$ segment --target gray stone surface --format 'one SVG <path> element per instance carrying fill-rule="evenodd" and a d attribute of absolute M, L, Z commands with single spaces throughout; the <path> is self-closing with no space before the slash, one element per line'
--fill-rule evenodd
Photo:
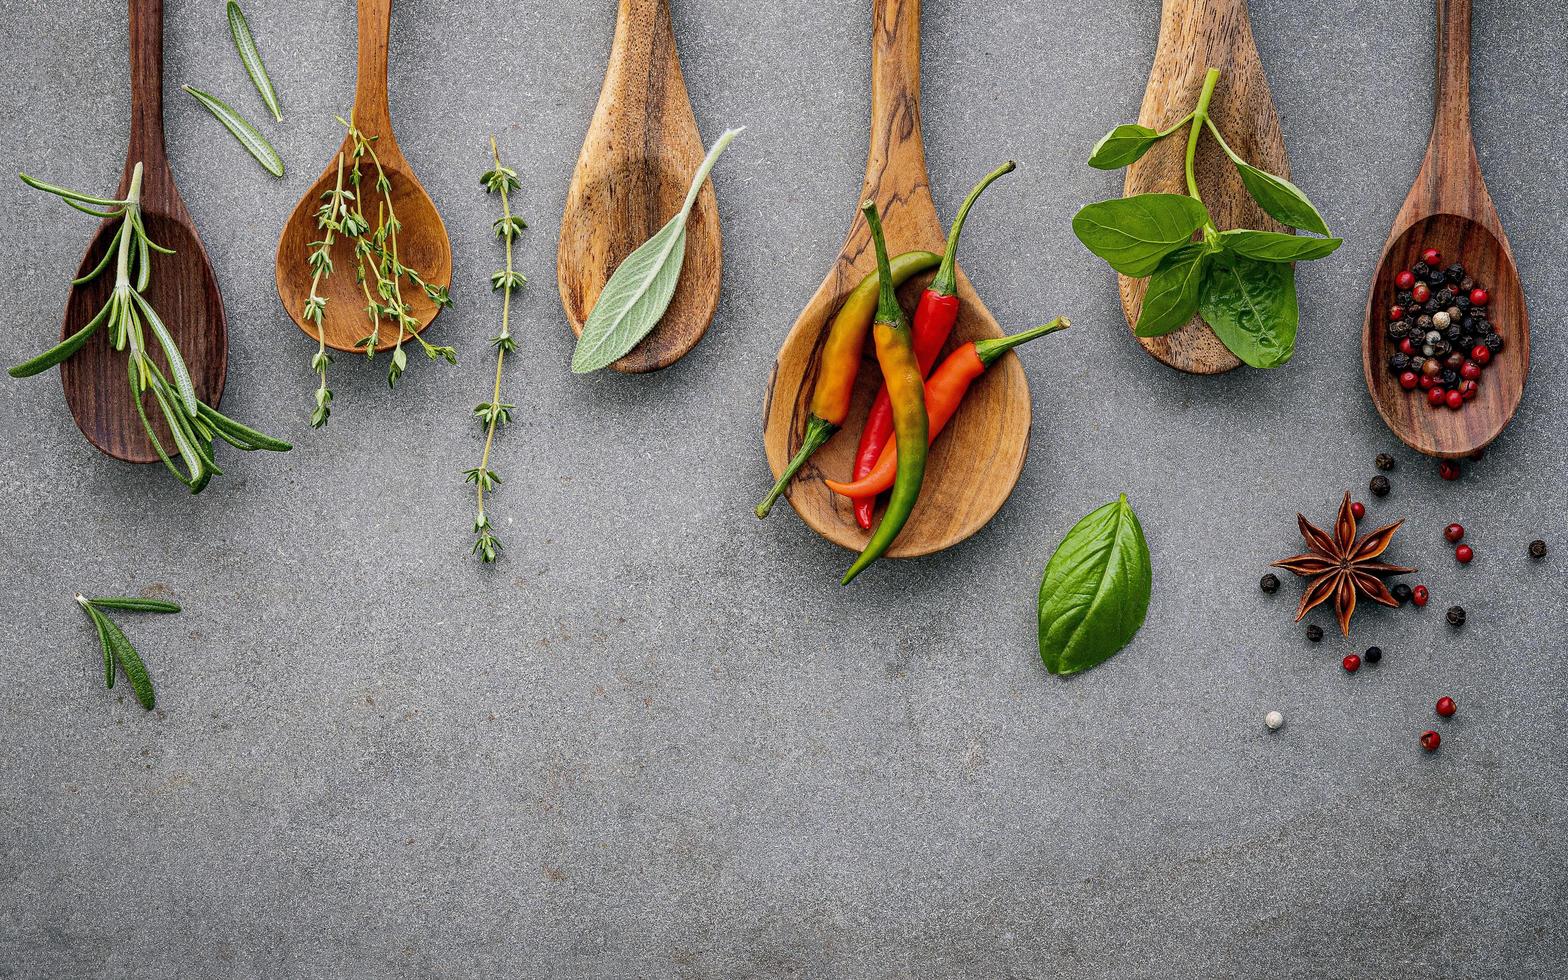
<path fill-rule="evenodd" d="M 850 222 L 866 149 L 866 3 L 678 1 L 677 36 L 702 132 L 749 124 L 715 172 L 726 242 L 724 297 L 711 334 L 683 363 L 655 376 L 573 378 L 552 265 L 562 200 L 610 46 L 612 3 L 402 2 L 394 14 L 392 102 L 401 140 L 453 232 L 456 305 L 432 334 L 463 349 L 460 369 L 417 363 L 394 395 L 375 369 L 340 359 L 331 426 L 308 430 L 310 346 L 277 306 L 271 256 L 283 216 L 327 159 L 354 84 L 352 3 L 246 3 L 287 117 L 265 127 L 291 168 L 275 183 L 176 86 L 193 82 L 264 118 L 226 36 L 221 3 L 171 0 L 167 44 L 169 149 L 223 286 L 232 334 L 227 411 L 297 441 L 289 456 L 223 457 L 230 473 L 193 499 L 157 469 L 110 462 L 80 440 L 53 377 L 0 383 L 5 685 L 0 685 L 0 976 L 9 978 L 816 977 L 1551 977 L 1565 974 L 1565 583 L 1563 227 L 1567 8 L 1548 0 L 1477 5 L 1474 97 L 1479 152 L 1533 303 L 1536 343 L 1531 389 L 1504 440 L 1453 484 L 1391 438 L 1365 397 L 1356 339 L 1366 280 L 1423 149 L 1430 117 L 1431 4 L 1255 1 L 1253 19 L 1298 179 L 1347 244 L 1300 271 L 1306 334 L 1286 369 L 1195 380 L 1156 365 L 1126 335 L 1110 274 L 1071 238 L 1070 213 L 1120 185 L 1081 162 L 1100 133 L 1135 116 L 1156 34 L 1156 3 L 929 2 L 925 11 L 924 118 L 936 198 L 944 213 L 1000 158 L 1022 163 L 981 205 L 966 237 L 966 267 L 1000 320 L 1020 327 L 1066 311 L 1078 326 L 1024 351 L 1037 413 L 1029 464 L 1011 501 L 983 532 L 946 554 L 878 567 L 845 592 L 835 582 L 847 559 L 782 508 L 765 524 L 748 513 L 769 478 L 757 435 L 761 395 L 777 346 Z M 0 2 L 0 160 L 56 181 L 110 189 L 127 134 L 123 4 Z M 1296 550 L 1295 511 L 1328 520 L 1342 489 L 1363 491 L 1377 451 L 1396 451 L 1395 491 L 1371 517 L 1409 516 L 1397 550 L 1435 591 L 1431 609 L 1360 615 L 1354 639 L 1389 651 L 1381 667 L 1345 676 L 1337 634 L 1312 647 L 1290 623 L 1297 586 L 1265 599 L 1254 586 L 1267 560 Z M 1145 630 L 1114 662 L 1068 682 L 1045 675 L 1034 649 L 1033 598 L 1046 557 L 1074 519 L 1123 490 L 1133 498 L 1154 549 L 1156 590 Z M 507 377 L 520 420 L 500 441 L 502 565 L 487 569 L 466 557 L 471 500 L 459 477 L 480 449 L 468 411 L 487 385 L 493 204 L 477 187 L 492 131 L 523 178 L 521 356 Z M 89 221 L 14 181 L 0 181 L 4 360 L 17 361 L 52 340 Z M 156 714 L 101 686 L 91 628 L 69 599 L 76 592 L 168 591 L 188 607 L 181 617 L 124 617 L 159 686 Z M 1442 693 L 1461 703 L 1436 756 L 1415 747 Z M 1480 557 L 1461 571 L 1437 533 L 1454 518 L 1468 523 Z M 1440 624 L 1452 601 L 1471 611 L 1462 634 Z M 1555 549 L 1545 565 L 1522 558 L 1536 535 Z M 1290 719 L 1275 735 L 1261 721 L 1271 707 Z"/>

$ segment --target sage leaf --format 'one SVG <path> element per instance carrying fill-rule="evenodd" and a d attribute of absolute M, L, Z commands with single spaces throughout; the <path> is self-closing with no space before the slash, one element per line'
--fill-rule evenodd
<path fill-rule="evenodd" d="M 1324 236 L 1331 235 L 1327 225 L 1305 194 L 1290 181 L 1233 158 L 1234 163 L 1246 188 L 1263 210 L 1283 224 Z"/>
<path fill-rule="evenodd" d="M 1040 656 L 1051 674 L 1069 675 L 1099 665 L 1126 646 L 1144 623 L 1151 595 L 1152 578 L 1149 548 L 1135 514 L 1125 494 L 1085 516 L 1070 530 L 1047 564 L 1039 593 L 1038 626 Z"/>
<path fill-rule="evenodd" d="M 626 354 L 651 332 L 665 313 L 674 294 L 684 259 L 687 219 L 705 181 L 718 157 L 744 127 L 725 131 L 713 145 L 694 176 L 682 208 L 663 227 L 622 261 L 608 280 L 589 315 L 574 351 L 570 370 L 580 374 L 604 368 Z"/>
<path fill-rule="evenodd" d="M 1293 355 L 1299 315 L 1293 266 L 1288 264 L 1272 263 L 1221 252 L 1216 254 L 1204 279 L 1200 299 L 1200 313 L 1228 349 L 1249 366 L 1266 369 L 1284 365 Z"/>
<path fill-rule="evenodd" d="M 1213 250 L 1206 242 L 1193 242 L 1172 252 L 1149 279 L 1139 319 L 1135 327 L 1135 336 L 1150 337 L 1164 335 L 1184 325 L 1198 310 L 1201 284 L 1208 258 Z"/>
<path fill-rule="evenodd" d="M 1190 197 L 1176 194 L 1144 194 L 1093 203 L 1082 208 L 1074 217 L 1072 223 L 1074 233 L 1089 250 L 1107 262 L 1118 272 L 1134 278 L 1146 277 L 1155 272 L 1164 257 L 1189 242 L 1193 233 L 1209 222 L 1209 215 L 1202 203 Z"/>
<path fill-rule="evenodd" d="M 1088 162 L 1091 167 L 1104 170 L 1113 170 L 1128 166 L 1137 160 L 1165 135 L 1149 127 L 1135 124 L 1126 124 L 1117 127 L 1105 135 L 1094 147 Z"/>
<path fill-rule="evenodd" d="M 1234 253 L 1264 262 L 1283 263 L 1318 259 L 1333 253 L 1343 242 L 1338 238 L 1320 238 L 1272 232 L 1245 230 L 1231 230 L 1218 235 L 1219 245 Z"/>
<path fill-rule="evenodd" d="M 247 21 L 238 3 L 231 1 L 227 4 L 227 17 L 236 48 L 245 68 L 262 99 L 276 121 L 282 122 L 281 110 L 275 90 L 267 73 Z"/>
<path fill-rule="evenodd" d="M 270 174 L 280 178 L 284 176 L 284 164 L 277 152 L 251 123 L 224 102 L 205 92 L 186 85 L 182 89 L 201 103 Z"/>

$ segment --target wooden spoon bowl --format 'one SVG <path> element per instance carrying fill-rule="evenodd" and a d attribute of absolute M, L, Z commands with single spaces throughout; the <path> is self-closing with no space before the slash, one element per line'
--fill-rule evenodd
<path fill-rule="evenodd" d="M 391 186 L 391 204 L 401 225 L 397 241 L 399 262 L 437 287 L 450 285 L 452 262 L 450 241 L 441 217 L 398 146 L 391 123 L 387 89 L 388 41 L 392 0 L 358 0 L 358 75 L 352 120 L 370 138 Z M 295 207 L 281 232 L 276 255 L 275 279 L 280 300 L 297 326 L 313 339 L 318 338 L 318 326 L 302 317 L 313 281 L 308 259 L 312 244 L 323 237 L 315 216 L 337 179 L 337 154 Z M 371 332 L 363 292 L 356 281 L 352 241 L 339 235 L 332 247 L 333 274 L 321 280 L 317 290 L 328 300 L 320 332 L 328 346 L 340 351 L 362 351 L 359 342 Z M 375 166 L 368 157 L 361 159 L 361 210 L 374 229 L 384 197 L 375 187 Z M 438 315 L 439 307 L 404 278 L 401 295 L 418 324 L 411 329 L 421 331 Z M 379 344 L 383 349 L 396 341 L 397 325 L 383 320 Z M 346 135 L 340 151 L 345 155 L 345 190 L 354 140 Z"/>
<path fill-rule="evenodd" d="M 1436 111 L 1431 135 L 1422 168 L 1396 219 L 1370 289 L 1362 345 L 1364 376 L 1376 409 L 1397 437 L 1419 452 L 1441 458 L 1464 458 L 1485 447 L 1501 433 L 1517 410 L 1529 372 L 1530 338 L 1528 311 L 1511 249 L 1488 191 L 1474 147 L 1469 117 L 1469 67 L 1471 0 L 1438 0 Z M 1387 336 L 1387 312 L 1396 300 L 1395 276 L 1416 264 L 1422 249 L 1438 248 L 1445 266 L 1457 262 L 1490 294 L 1487 314 L 1506 344 L 1485 369 L 1476 398 L 1457 411 L 1429 406 L 1422 390 L 1405 391 L 1386 366 L 1397 347 Z"/>
<path fill-rule="evenodd" d="M 1001 508 L 1017 482 L 1028 449 L 1032 401 L 1017 355 L 1007 354 L 974 383 L 959 410 L 931 448 L 920 499 L 908 523 L 887 554 L 892 557 L 914 557 L 945 549 L 977 532 Z M 925 164 L 919 114 L 919 0 L 876 0 L 873 11 L 872 128 L 866 175 L 860 199 L 878 202 L 890 255 L 920 248 L 941 253 L 946 237 L 931 197 Z M 803 438 L 824 341 L 832 318 L 850 291 L 876 266 L 868 226 L 858 215 L 836 260 L 783 343 L 770 380 L 764 407 L 764 445 L 774 475 L 781 473 Z M 848 479 L 862 423 L 882 377 L 868 341 L 846 425 L 801 469 L 786 493 L 799 517 L 823 537 L 850 550 L 861 550 L 870 535 L 855 522 L 852 501 L 827 489 L 822 478 Z M 956 276 L 961 310 L 947 350 L 969 341 L 1004 335 L 962 272 Z M 900 294 L 906 310 L 912 310 L 930 275 L 906 282 Z"/>

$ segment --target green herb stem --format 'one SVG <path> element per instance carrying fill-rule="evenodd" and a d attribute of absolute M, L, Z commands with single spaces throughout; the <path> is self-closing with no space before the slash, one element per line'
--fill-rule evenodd
<path fill-rule="evenodd" d="M 1201 202 L 1201 196 L 1198 189 L 1195 176 L 1195 167 L 1196 153 L 1199 136 L 1208 117 L 1209 106 L 1220 76 L 1219 68 L 1210 67 L 1207 71 L 1197 104 L 1191 116 L 1191 125 L 1185 157 L 1185 173 L 1189 196 Z"/>

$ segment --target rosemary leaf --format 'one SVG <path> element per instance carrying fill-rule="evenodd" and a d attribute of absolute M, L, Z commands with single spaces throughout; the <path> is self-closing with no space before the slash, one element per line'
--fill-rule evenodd
<path fill-rule="evenodd" d="M 209 110 L 253 157 L 273 176 L 281 178 L 284 174 L 284 164 L 277 152 L 251 123 L 224 102 L 205 92 L 185 84 L 183 89 Z"/>
<path fill-rule="evenodd" d="M 113 689 L 115 678 L 113 648 L 109 635 L 105 626 L 105 617 L 100 613 L 83 597 L 79 595 L 76 598 L 88 614 L 94 626 L 101 645 L 105 684 L 106 688 Z"/>
<path fill-rule="evenodd" d="M 136 597 L 95 597 L 88 600 L 94 607 L 124 610 L 163 613 L 178 613 L 182 610 L 178 604 L 170 601 Z"/>
<path fill-rule="evenodd" d="M 102 613 L 98 613 L 108 637 L 116 660 L 130 682 L 137 699 L 145 710 L 152 710 L 156 704 L 154 690 L 144 663 L 125 635 L 115 623 Z"/>
<path fill-rule="evenodd" d="M 281 122 L 282 117 L 277 95 L 265 68 L 247 21 L 238 4 L 232 1 L 227 4 L 227 16 L 233 39 L 239 55 L 259 94 L 276 121 Z"/>

